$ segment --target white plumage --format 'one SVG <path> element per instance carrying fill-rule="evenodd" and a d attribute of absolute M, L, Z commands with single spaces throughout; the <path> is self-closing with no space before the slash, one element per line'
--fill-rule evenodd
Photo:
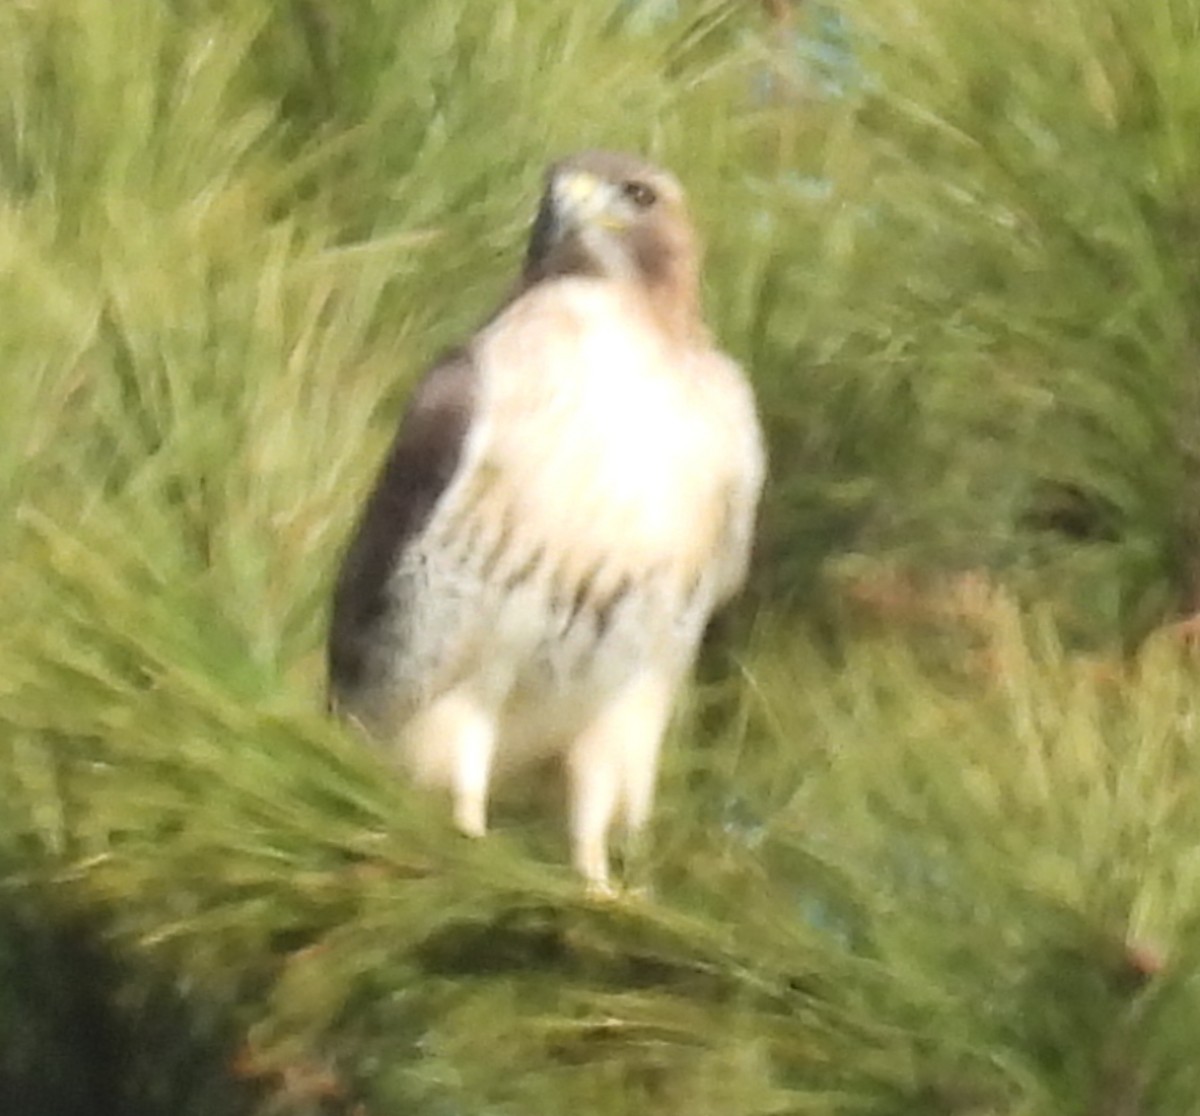
<path fill-rule="evenodd" d="M 691 666 L 707 619 L 743 580 L 764 464 L 752 393 L 738 367 L 710 345 L 692 306 L 694 270 L 680 192 L 670 177 L 628 157 L 593 153 L 552 170 L 522 289 L 462 352 L 432 372 L 419 391 L 346 560 L 335 601 L 330 673 L 337 703 L 388 743 L 412 778 L 450 790 L 459 829 L 482 835 L 491 783 L 549 755 L 564 759 L 573 853 L 577 867 L 597 889 L 608 885 L 608 839 L 614 821 L 636 834 L 650 813 L 661 742 L 676 694 Z M 632 182 L 650 191 L 660 211 L 628 202 Z M 647 260 L 669 268 L 655 288 Z M 570 182 L 572 205 L 564 207 L 562 182 Z M 430 485 L 412 482 L 423 471 L 435 474 Z"/>

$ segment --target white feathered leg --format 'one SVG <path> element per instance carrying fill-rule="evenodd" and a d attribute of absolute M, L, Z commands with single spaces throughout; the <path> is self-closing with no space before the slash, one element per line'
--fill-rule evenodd
<path fill-rule="evenodd" d="M 461 832 L 472 837 L 482 837 L 487 831 L 487 801 L 496 741 L 495 716 L 472 695 L 462 690 L 454 690 L 436 699 L 405 727 L 405 759 L 415 781 L 422 784 L 446 786 L 451 791 L 454 823 Z"/>
<path fill-rule="evenodd" d="M 611 830 L 618 813 L 631 836 L 647 821 L 653 799 L 661 742 L 670 712 L 671 685 L 658 675 L 644 674 L 633 681 L 606 704 L 570 748 L 567 759 L 570 799 L 570 832 L 574 862 L 593 892 L 610 895 L 608 844 Z"/>

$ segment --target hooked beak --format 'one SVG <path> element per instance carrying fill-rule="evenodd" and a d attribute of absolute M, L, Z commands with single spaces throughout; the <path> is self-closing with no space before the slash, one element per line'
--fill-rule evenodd
<path fill-rule="evenodd" d="M 553 185 L 554 197 L 557 209 L 566 222 L 580 226 L 596 226 L 609 230 L 622 228 L 624 224 L 618 216 L 612 203 L 615 199 L 615 190 L 612 184 L 587 171 L 564 171 L 556 178 Z"/>

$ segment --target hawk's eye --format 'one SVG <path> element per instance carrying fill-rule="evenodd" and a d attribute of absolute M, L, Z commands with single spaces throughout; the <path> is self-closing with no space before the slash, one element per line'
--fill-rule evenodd
<path fill-rule="evenodd" d="M 659 199 L 656 190 L 641 181 L 631 180 L 622 184 L 622 192 L 628 198 L 639 208 L 646 209 L 652 206 Z"/>

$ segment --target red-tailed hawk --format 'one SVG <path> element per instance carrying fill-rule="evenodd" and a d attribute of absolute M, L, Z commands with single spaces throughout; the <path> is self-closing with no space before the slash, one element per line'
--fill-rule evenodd
<path fill-rule="evenodd" d="M 628 155 L 595 151 L 550 167 L 519 284 L 482 330 L 429 370 L 415 391 L 346 554 L 334 595 L 329 651 L 331 694 L 335 706 L 383 741 L 417 782 L 449 788 L 457 827 L 473 836 L 484 833 L 491 782 L 552 756 L 564 761 L 573 861 L 594 888 L 608 889 L 608 840 L 615 821 L 635 835 L 651 811 L 661 738 L 710 614 L 743 583 L 764 467 L 762 441 L 751 389 L 738 366 L 714 347 L 699 314 L 699 253 L 679 183 L 670 174 Z"/>

